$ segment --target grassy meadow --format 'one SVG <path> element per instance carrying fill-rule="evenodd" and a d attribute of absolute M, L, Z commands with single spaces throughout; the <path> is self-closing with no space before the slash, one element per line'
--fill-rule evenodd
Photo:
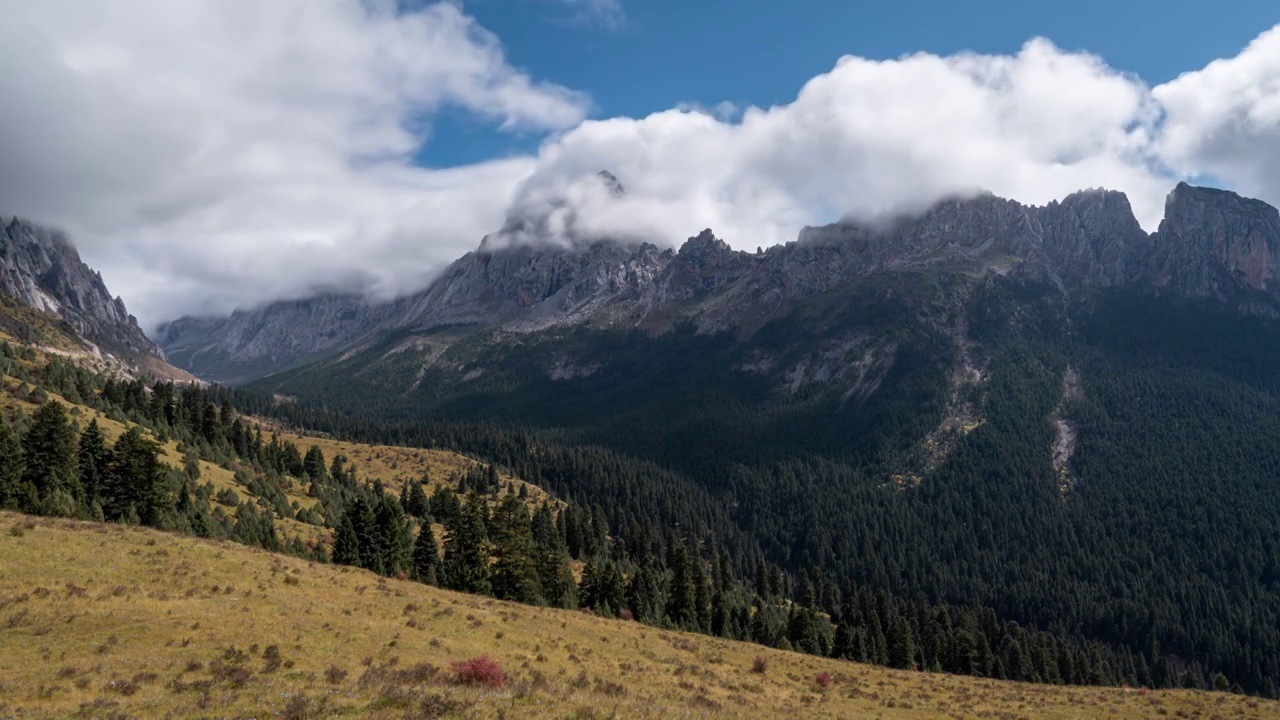
<path fill-rule="evenodd" d="M 567 611 L 535 608 L 384 578 L 354 568 L 320 565 L 235 544 L 183 537 L 147 529 L 0 513 L 0 718 L 234 717 L 239 718 L 409 717 L 704 718 L 732 717 L 879 718 L 1185 718 L 1191 719 L 1280 718 L 1280 703 L 1222 693 L 1046 686 L 894 670 L 786 652 Z M 492 659 L 506 676 L 502 686 L 461 683 L 453 663 L 483 655 Z"/>

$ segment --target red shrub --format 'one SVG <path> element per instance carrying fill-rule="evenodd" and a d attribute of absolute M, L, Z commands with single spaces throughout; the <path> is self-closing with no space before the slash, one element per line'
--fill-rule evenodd
<path fill-rule="evenodd" d="M 827 672 L 823 672 L 815 675 L 815 683 L 821 688 L 825 689 L 830 687 L 832 680 L 830 674 Z"/>
<path fill-rule="evenodd" d="M 751 672 L 759 674 L 764 674 L 767 672 L 768 664 L 767 660 L 762 656 L 756 656 L 753 661 Z"/>
<path fill-rule="evenodd" d="M 485 654 L 468 660 L 453 663 L 456 682 L 469 685 L 480 685 L 488 687 L 499 688 L 504 687 L 506 679 L 504 674 L 497 664 Z"/>
<path fill-rule="evenodd" d="M 1148 688 L 1144 687 L 1140 687 L 1137 691 L 1138 696 L 1146 696 L 1149 692 Z"/>
<path fill-rule="evenodd" d="M 623 608 L 619 613 L 619 618 L 625 621 L 634 621 L 634 615 L 629 608 Z"/>

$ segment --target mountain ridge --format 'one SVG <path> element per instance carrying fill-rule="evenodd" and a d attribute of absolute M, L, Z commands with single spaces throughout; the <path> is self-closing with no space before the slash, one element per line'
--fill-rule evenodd
<path fill-rule="evenodd" d="M 512 218 L 496 236 L 486 236 L 478 249 L 459 258 L 423 290 L 385 303 L 370 303 L 355 296 L 329 295 L 274 304 L 222 318 L 183 318 L 160 327 L 161 343 L 200 373 L 199 355 L 222 359 L 215 374 L 221 378 L 262 376 L 342 349 L 374 332 L 401 329 L 423 330 L 454 325 L 498 327 L 519 333 L 571 325 L 636 327 L 656 332 L 683 317 L 705 332 L 754 327 L 787 302 L 820 294 L 843 284 L 881 272 L 927 270 L 1024 275 L 1049 279 L 1061 288 L 1130 286 L 1237 304 L 1243 311 L 1273 316 L 1280 314 L 1280 290 L 1271 284 L 1280 262 L 1280 222 L 1273 207 L 1231 192 L 1179 183 L 1167 196 L 1166 218 L 1153 234 L 1141 230 L 1124 193 L 1102 189 L 1083 190 L 1043 206 L 1026 205 L 990 194 L 941 201 L 925 212 L 876 225 L 846 221 L 802 228 L 797 240 L 754 253 L 734 250 L 708 228 L 675 248 L 661 249 L 649 243 L 575 237 L 569 244 L 510 242 L 546 225 L 542 219 Z M 621 184 L 611 175 L 603 179 L 613 195 L 622 196 Z M 326 307 L 317 317 L 300 308 Z"/>

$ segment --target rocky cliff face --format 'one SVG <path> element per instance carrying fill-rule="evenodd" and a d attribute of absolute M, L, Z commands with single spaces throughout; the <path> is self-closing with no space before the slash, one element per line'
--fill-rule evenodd
<path fill-rule="evenodd" d="M 1165 217 L 1154 239 L 1150 263 L 1150 281 L 1188 296 L 1229 299 L 1241 291 L 1255 291 L 1273 298 L 1280 297 L 1280 285 L 1276 281 L 1277 269 L 1280 265 L 1280 215 L 1273 206 L 1226 191 L 1183 184 L 1178 185 L 1167 198 Z"/>
<path fill-rule="evenodd" d="M 661 250 L 652 245 L 573 237 L 562 243 L 531 241 L 546 225 L 535 218 L 517 218 L 451 266 L 424 291 L 381 306 L 368 306 L 353 298 L 320 298 L 237 314 L 224 321 L 181 320 L 167 327 L 161 341 L 188 367 L 200 372 L 195 358 L 213 353 L 230 361 L 275 369 L 310 353 L 336 348 L 375 330 L 466 325 L 494 326 L 517 332 L 580 324 L 660 329 L 679 319 L 690 320 L 703 331 L 756 327 L 793 301 L 825 293 L 883 272 L 944 271 L 978 277 L 990 273 L 1019 275 L 1053 282 L 1062 289 L 1122 286 L 1168 290 L 1187 296 L 1234 302 L 1248 294 L 1249 310 L 1275 313 L 1280 306 L 1280 286 L 1274 279 L 1280 263 L 1280 217 L 1274 207 L 1227 192 L 1181 184 L 1169 195 L 1165 222 L 1150 236 L 1140 228 L 1123 193 L 1101 190 L 1082 191 L 1040 208 L 988 195 L 941 202 L 923 214 L 873 226 L 847 222 L 802 229 L 797 241 L 755 253 L 737 252 L 707 229 L 674 250 Z M 613 195 L 624 192 L 617 178 L 601 176 Z"/>
<path fill-rule="evenodd" d="M 129 315 L 122 300 L 111 296 L 100 275 L 83 263 L 70 240 L 63 233 L 34 225 L 19 218 L 0 224 L 0 289 L 26 306 L 54 314 L 69 324 L 80 337 L 125 360 L 135 363 L 150 360 L 165 360 L 164 351 L 142 332 L 133 316 Z"/>

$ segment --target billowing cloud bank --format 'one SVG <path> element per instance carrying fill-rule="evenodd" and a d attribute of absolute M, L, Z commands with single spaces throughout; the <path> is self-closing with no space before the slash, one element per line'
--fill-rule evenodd
<path fill-rule="evenodd" d="M 1154 88 L 1090 55 L 1063 52 L 1044 39 L 1031 40 L 1014 56 L 918 54 L 884 62 L 848 56 L 804 86 L 791 104 L 730 114 L 674 109 L 644 117 L 584 121 L 590 101 L 578 92 L 530 77 L 507 63 L 500 42 L 452 3 L 401 11 L 392 0 L 179 0 L 151 5 L 109 0 L 0 0 L 0 210 L 63 225 L 146 323 L 192 312 L 222 312 L 329 288 L 387 296 L 420 288 L 437 271 L 500 225 L 509 206 L 535 212 L 568 199 L 585 230 L 672 244 L 707 226 L 742 248 L 788 241 L 806 224 L 916 210 L 944 195 L 982 190 L 1041 204 L 1087 186 L 1127 191 L 1141 222 L 1153 230 L 1169 187 L 1179 178 L 1208 176 L 1249 195 L 1280 201 L 1280 30 L 1266 32 L 1239 54 Z M 441 170 L 423 169 L 414 159 L 431 150 L 430 118 L 448 106 L 503 129 L 553 133 L 536 155 Z M 612 198 L 593 175 L 606 167 L 627 185 L 626 199 Z"/>

